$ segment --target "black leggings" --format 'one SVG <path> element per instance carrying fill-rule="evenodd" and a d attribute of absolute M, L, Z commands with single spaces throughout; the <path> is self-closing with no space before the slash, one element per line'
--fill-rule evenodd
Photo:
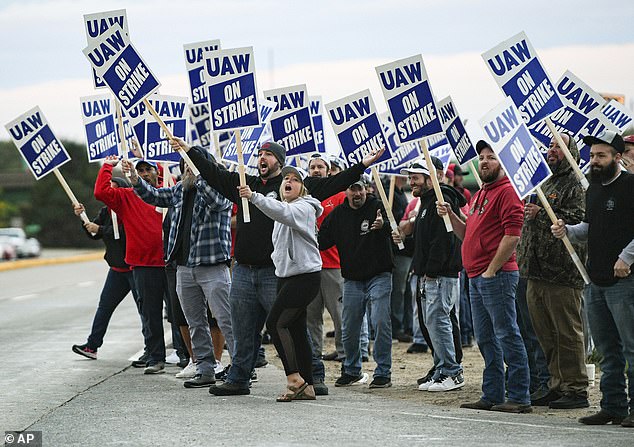
<path fill-rule="evenodd" d="M 312 350 L 308 339 L 306 321 L 306 308 L 317 295 L 320 285 L 320 272 L 314 272 L 283 278 L 278 278 L 277 295 L 267 319 L 266 325 L 272 340 L 281 359 L 287 376 L 294 373 L 299 373 L 308 384 L 313 384 L 312 367 Z"/>

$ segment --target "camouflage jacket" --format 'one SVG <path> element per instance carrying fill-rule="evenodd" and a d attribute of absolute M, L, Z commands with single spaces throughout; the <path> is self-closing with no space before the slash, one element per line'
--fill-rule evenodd
<path fill-rule="evenodd" d="M 560 285 L 582 289 L 584 285 L 583 280 L 561 240 L 556 239 L 550 232 L 551 221 L 543 207 L 532 220 L 525 218 L 520 242 L 517 252 L 517 256 L 521 278 L 540 280 Z M 568 224 L 575 224 L 581 222 L 584 216 L 585 208 L 585 192 L 565 157 L 549 180 L 542 185 L 542 189 L 558 218 L 562 219 Z M 572 244 L 581 260 L 585 261 L 587 254 L 587 245 Z M 570 149 L 572 155 L 578 160 L 579 154 L 573 139 Z"/>

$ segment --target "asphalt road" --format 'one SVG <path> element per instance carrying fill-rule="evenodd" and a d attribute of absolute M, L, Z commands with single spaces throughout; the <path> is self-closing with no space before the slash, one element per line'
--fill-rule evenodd
<path fill-rule="evenodd" d="M 634 431 L 617 426 L 585 427 L 573 421 L 551 416 L 515 415 L 442 408 L 382 397 L 381 390 L 369 393 L 331 387 L 331 394 L 314 402 L 275 403 L 275 396 L 283 389 L 283 372 L 272 366 L 258 370 L 260 381 L 253 385 L 252 395 L 227 398 L 211 397 L 205 389 L 186 390 L 174 375 L 179 369 L 170 366 L 166 374 L 145 377 L 140 369 L 129 368 L 129 358 L 142 348 L 139 322 L 131 297 L 126 298 L 114 315 L 97 361 L 86 360 L 71 352 L 71 344 L 83 342 L 88 333 L 106 269 L 103 260 L 0 272 L 0 343 L 2 355 L 0 363 L 0 430 L 42 430 L 44 446 L 92 446 L 113 445 L 158 446 L 239 445 L 290 446 L 327 444 L 373 446 L 453 445 L 624 446 L 634 445 Z"/>

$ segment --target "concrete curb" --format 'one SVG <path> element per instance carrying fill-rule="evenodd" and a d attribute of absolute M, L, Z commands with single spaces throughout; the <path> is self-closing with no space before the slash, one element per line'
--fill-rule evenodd
<path fill-rule="evenodd" d="M 53 258 L 43 258 L 19 260 L 0 264 L 0 272 L 32 267 L 63 264 L 90 261 L 102 259 L 104 255 L 104 251 L 97 251 L 84 254 Z"/>

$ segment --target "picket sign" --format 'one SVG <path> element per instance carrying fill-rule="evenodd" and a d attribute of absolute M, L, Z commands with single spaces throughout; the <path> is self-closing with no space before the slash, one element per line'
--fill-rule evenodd
<path fill-rule="evenodd" d="M 371 170 L 373 178 L 382 201 L 385 205 L 385 208 L 392 231 L 399 233 L 398 226 L 397 224 L 391 208 L 391 205 L 387 197 L 376 166 L 372 166 Z M 405 248 L 402 240 L 398 245 L 399 250 L 403 250 Z"/>
<path fill-rule="evenodd" d="M 396 176 L 394 175 L 390 175 L 390 181 L 388 197 L 388 205 L 391 209 L 392 207 L 394 198 L 395 188 L 395 182 Z"/>
<path fill-rule="evenodd" d="M 560 149 L 562 149 L 563 153 L 579 180 L 582 187 L 584 191 L 588 189 L 589 183 L 587 179 L 581 170 L 577 162 L 572 155 L 566 144 L 560 134 L 556 129 L 554 124 L 551 118 L 547 117 L 545 121 L 551 133 L 552 133 L 556 140 Z"/>
<path fill-rule="evenodd" d="M 246 177 L 245 170 L 246 170 L 243 157 L 242 146 L 241 132 L 240 128 L 235 130 L 237 156 L 239 161 L 238 166 L 238 170 L 240 182 L 241 187 L 246 185 Z M 250 219 L 249 200 L 245 197 L 242 198 L 243 220 L 244 223 L 249 223 Z"/>
<path fill-rule="evenodd" d="M 128 153 L 127 142 L 125 136 L 125 130 L 123 124 L 121 108 L 119 100 L 115 98 L 116 110 L 119 128 L 121 145 L 121 149 L 123 153 L 123 159 L 127 161 L 128 159 Z M 118 228 L 115 224 L 116 216 L 113 212 L 113 225 L 115 233 L 115 239 L 119 239 L 118 234 Z M 131 173 L 126 170 L 125 175 L 128 179 L 131 177 Z"/>
<path fill-rule="evenodd" d="M 433 164 L 427 145 L 426 138 L 422 138 L 421 141 L 421 146 L 425 160 L 426 165 L 430 171 L 430 175 L 436 198 L 439 204 L 444 204 L 444 199 L 437 176 L 435 167 Z M 447 232 L 453 232 L 453 227 L 450 220 L 449 216 L 445 215 L 443 219 L 445 226 Z"/>
<path fill-rule="evenodd" d="M 170 140 L 175 139 L 169 128 L 165 124 L 153 107 L 149 101 L 148 98 L 144 98 L 143 101 L 147 109 L 152 115 L 156 121 Z M 200 175 L 200 173 L 186 152 L 187 151 L 179 150 L 178 152 L 188 165 L 192 171 L 192 173 L 196 176 Z"/>
<path fill-rule="evenodd" d="M 61 173 L 57 168 L 52 170 L 62 187 L 73 204 L 74 205 L 79 205 L 79 202 L 70 187 Z M 85 211 L 80 214 L 81 219 L 84 224 L 91 223 Z"/>

